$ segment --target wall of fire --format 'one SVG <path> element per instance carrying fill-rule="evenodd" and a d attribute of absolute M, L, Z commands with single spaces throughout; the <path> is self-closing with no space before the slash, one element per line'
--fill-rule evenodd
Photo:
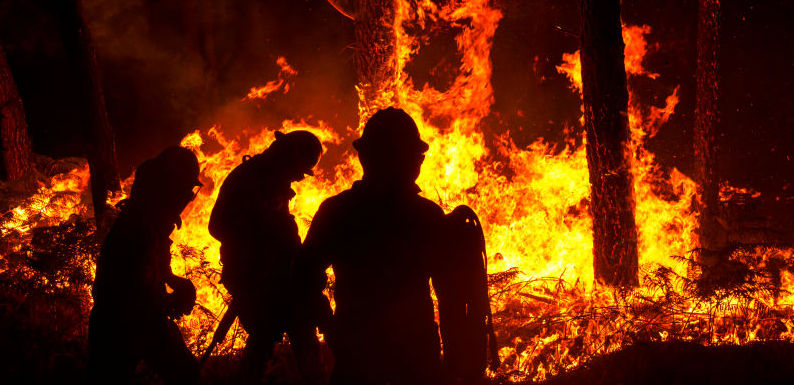
<path fill-rule="evenodd" d="M 358 118 L 355 85 L 353 24 L 323 0 L 287 1 L 205 1 L 86 0 L 86 12 L 95 36 L 111 122 L 116 132 L 122 177 L 127 176 L 135 165 L 196 128 L 219 122 L 227 133 L 254 125 L 276 126 L 285 119 L 301 117 L 328 122 L 333 127 L 355 127 Z M 794 4 L 784 0 L 744 0 L 722 4 L 722 85 L 719 165 L 723 178 L 733 186 L 753 188 L 770 197 L 794 197 L 794 144 L 790 133 L 794 123 L 794 35 L 788 23 L 794 16 Z M 564 53 L 577 50 L 578 0 L 497 0 L 504 16 L 495 35 L 492 54 L 495 103 L 487 122 L 496 135 L 509 128 L 518 145 L 526 145 L 541 137 L 555 144 L 565 137 L 562 126 L 580 132 L 578 94 L 570 91 L 568 81 L 556 69 Z M 82 123 L 71 95 L 76 87 L 59 38 L 58 20 L 48 1 L 4 2 L 0 10 L 0 36 L 25 105 L 35 152 L 57 157 L 82 155 L 84 145 L 74 132 Z M 691 139 L 694 116 L 697 0 L 626 1 L 622 2 L 624 23 L 653 27 L 647 38 L 652 46 L 644 64 L 661 75 L 655 80 L 637 77 L 633 88 L 646 104 L 662 106 L 665 100 L 654 100 L 681 85 L 681 100 L 669 124 L 647 143 L 662 165 L 677 168 L 688 174 L 692 169 Z M 408 70 L 417 85 L 428 83 L 439 89 L 454 80 L 459 63 L 454 44 L 455 30 L 439 28 L 427 36 Z M 275 95 L 262 104 L 237 104 L 251 87 L 277 77 L 276 57 L 283 55 L 300 74 L 287 94 Z"/>

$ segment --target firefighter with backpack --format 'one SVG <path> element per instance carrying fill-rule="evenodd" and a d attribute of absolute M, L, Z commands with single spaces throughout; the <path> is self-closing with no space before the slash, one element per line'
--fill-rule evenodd
<path fill-rule="evenodd" d="M 289 283 L 292 262 L 301 244 L 297 225 L 289 210 L 289 202 L 295 195 L 290 183 L 302 180 L 305 175 L 313 175 L 312 169 L 317 163 L 322 152 L 322 146 L 316 136 L 307 131 L 294 131 L 286 134 L 276 131 L 276 140 L 262 153 L 247 158 L 228 175 L 221 188 L 209 222 L 209 233 L 221 243 L 222 283 L 233 297 L 229 312 L 224 318 L 238 317 L 241 324 L 248 334 L 244 356 L 243 375 L 246 381 L 259 382 L 266 364 L 272 355 L 274 344 L 281 341 L 284 333 L 290 326 L 291 307 Z M 290 332 L 290 340 L 306 340 Z"/>
<path fill-rule="evenodd" d="M 488 308 L 484 269 L 479 244 L 463 251 L 474 263 L 460 264 L 452 254 L 461 251 L 452 245 L 459 241 L 458 235 L 470 235 L 472 228 L 466 222 L 470 215 L 447 217 L 437 204 L 418 195 L 421 190 L 415 183 L 429 145 L 420 138 L 417 125 L 404 110 L 388 108 L 375 113 L 365 125 L 362 136 L 353 143 L 364 171 L 364 176 L 349 189 L 323 202 L 315 215 L 294 269 L 294 287 L 301 321 L 319 327 L 334 356 L 335 363 L 330 384 L 437 384 L 446 378 L 476 381 L 484 373 L 484 365 L 457 372 L 472 362 L 479 366 L 481 359 L 464 357 L 468 353 L 457 351 L 453 355 L 455 364 L 445 371 L 442 364 L 439 328 L 435 321 L 429 279 L 437 292 L 444 295 L 441 319 L 441 335 L 455 342 L 453 346 L 485 350 L 481 343 L 467 341 L 466 330 L 485 334 L 485 316 L 479 321 L 483 326 L 461 326 L 478 323 L 459 320 L 471 316 L 460 310 L 478 300 L 479 313 Z M 328 278 L 325 272 L 330 265 L 333 269 L 335 277 L 333 292 L 336 307 L 333 313 L 323 293 Z M 456 292 L 457 279 L 475 277 L 476 289 L 468 291 L 462 300 Z M 477 265 L 473 273 L 455 273 L 460 265 Z M 467 230 L 462 234 L 454 223 L 461 223 Z"/>

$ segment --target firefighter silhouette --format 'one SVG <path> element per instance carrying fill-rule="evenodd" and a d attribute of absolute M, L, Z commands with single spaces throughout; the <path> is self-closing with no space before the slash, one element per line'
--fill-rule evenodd
<path fill-rule="evenodd" d="M 195 304 L 196 294 L 195 287 L 188 279 L 175 276 L 170 267 L 170 234 L 175 226 L 181 226 L 180 214 L 196 194 L 202 183 L 198 182 L 199 167 L 195 154 L 182 147 L 170 147 L 154 158 L 144 162 L 138 167 L 129 198 L 120 203 L 121 210 L 104 241 L 97 262 L 95 280 L 92 291 L 94 302 L 89 321 L 89 346 L 88 381 L 95 384 L 116 384 L 129 382 L 141 359 L 167 384 L 197 384 L 200 376 L 198 362 L 187 348 L 177 326 L 172 319 L 189 313 Z"/>
<path fill-rule="evenodd" d="M 301 340 L 297 333 L 290 330 L 290 279 L 292 262 L 301 244 L 296 221 L 289 211 L 289 202 L 295 195 L 290 183 L 304 179 L 304 175 L 313 175 L 312 169 L 317 163 L 322 151 L 321 143 L 314 135 L 306 131 L 295 131 L 286 134 L 276 131 L 276 139 L 270 147 L 258 155 L 248 157 L 230 173 L 223 184 L 209 221 L 209 233 L 221 242 L 222 282 L 233 298 L 228 316 L 237 316 L 249 336 L 246 343 L 243 377 L 252 382 L 260 381 L 265 365 L 272 355 L 274 344 L 281 341 L 284 333 L 288 332 L 291 340 Z"/>
<path fill-rule="evenodd" d="M 302 319 L 319 326 L 334 355 L 335 363 L 331 379 L 331 384 L 420 384 L 438 382 L 441 370 L 439 330 L 434 320 L 434 309 L 428 280 L 436 273 L 441 250 L 437 231 L 443 227 L 444 212 L 438 205 L 418 195 L 420 189 L 415 183 L 429 145 L 421 140 L 416 123 L 401 109 L 388 108 L 373 115 L 365 125 L 362 136 L 353 143 L 364 171 L 364 176 L 349 189 L 323 202 L 314 217 L 295 268 L 294 286 L 301 301 Z M 323 292 L 327 282 L 325 271 L 331 265 L 335 274 L 334 295 L 336 307 L 333 315 Z"/>

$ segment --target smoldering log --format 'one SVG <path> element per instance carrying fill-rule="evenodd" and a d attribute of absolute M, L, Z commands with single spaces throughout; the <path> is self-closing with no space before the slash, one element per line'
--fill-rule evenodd
<path fill-rule="evenodd" d="M 28 131 L 23 104 L 9 67 L 3 47 L 0 42 L 0 146 L 2 146 L 2 165 L 5 171 L 5 175 L 8 180 L 17 180 L 22 178 L 28 171 L 32 170 L 31 143 Z"/>
<path fill-rule="evenodd" d="M 95 215 L 99 221 L 106 209 L 106 201 L 109 193 L 120 191 L 121 187 L 116 154 L 115 137 L 107 115 L 103 88 L 97 62 L 95 50 L 81 0 L 60 1 L 61 13 L 61 34 L 63 45 L 81 85 L 77 95 L 83 103 L 87 126 L 82 132 L 87 144 L 87 156 L 91 178 L 91 186 Z"/>
<path fill-rule="evenodd" d="M 633 286 L 637 284 L 638 263 L 637 236 L 634 214 L 635 205 L 630 160 L 627 145 L 630 139 L 627 110 L 628 98 L 619 0 L 601 1 L 583 0 L 581 4 L 582 11 L 581 28 L 581 52 L 585 127 L 587 144 L 586 149 L 591 188 L 590 208 L 593 220 L 593 235 L 594 271 L 596 279 L 602 283 L 615 286 Z"/>
<path fill-rule="evenodd" d="M 395 0 L 363 0 L 355 2 L 354 29 L 356 40 L 356 47 L 355 64 L 357 72 L 359 86 L 362 87 L 360 101 L 365 112 L 377 107 L 370 104 L 378 100 L 378 92 L 393 80 L 395 67 L 395 34 L 393 28 L 395 17 Z M 360 118 L 365 120 L 376 111 L 371 111 Z"/>
<path fill-rule="evenodd" d="M 725 245 L 727 234 L 717 221 L 719 214 L 719 177 L 715 155 L 717 151 L 715 136 L 720 121 L 718 109 L 719 91 L 719 80 L 718 76 L 719 66 L 718 58 L 720 27 L 720 4 L 718 0 L 699 0 L 698 9 L 697 44 L 697 81 L 695 119 L 694 150 L 696 162 L 695 171 L 695 178 L 698 185 L 698 234 L 701 247 L 710 250 L 718 249 Z"/>

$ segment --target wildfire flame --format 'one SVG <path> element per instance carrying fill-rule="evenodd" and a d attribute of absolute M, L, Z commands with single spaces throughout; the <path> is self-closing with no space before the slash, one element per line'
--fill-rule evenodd
<path fill-rule="evenodd" d="M 89 207 L 83 203 L 83 194 L 88 186 L 90 177 L 88 163 L 74 168 L 66 173 L 54 175 L 46 184 L 42 184 L 34 194 L 26 199 L 23 203 L 9 211 L 8 215 L 3 215 L 4 219 L 0 224 L 0 237 L 4 237 L 12 231 L 20 233 L 24 236 L 28 235 L 33 228 L 49 226 L 53 226 L 67 221 L 73 215 L 89 215 Z"/>
<path fill-rule="evenodd" d="M 277 64 L 280 68 L 277 80 L 270 81 L 263 86 L 257 87 L 252 87 L 247 96 L 241 100 L 246 100 L 259 99 L 263 100 L 267 99 L 268 95 L 279 90 L 284 90 L 281 92 L 286 93 L 289 91 L 290 85 L 288 79 L 297 75 L 297 71 L 291 67 L 283 56 L 277 58 Z"/>
<path fill-rule="evenodd" d="M 450 3 L 441 7 L 429 1 L 412 4 L 398 0 L 395 11 L 395 56 L 392 80 L 376 86 L 382 91 L 377 100 L 359 104 L 362 123 L 378 109 L 395 105 L 407 111 L 418 124 L 422 138 L 430 144 L 418 183 L 424 195 L 448 210 L 459 204 L 469 204 L 482 217 L 487 241 L 490 274 L 516 269 L 522 273 L 512 282 L 530 282 L 518 291 L 525 295 L 523 300 L 495 298 L 494 308 L 501 312 L 519 311 L 539 318 L 543 312 L 535 310 L 539 301 L 555 301 L 559 313 L 584 312 L 583 301 L 591 308 L 612 306 L 630 314 L 630 303 L 617 301 L 607 289 L 595 287 L 593 278 L 591 221 L 587 208 L 589 185 L 584 143 L 577 147 L 571 139 L 560 152 L 541 140 L 521 149 L 511 141 L 509 133 L 488 139 L 483 121 L 493 102 L 490 55 L 493 36 L 502 14 L 485 0 Z M 654 136 L 674 112 L 680 89 L 676 87 L 661 107 L 644 107 L 631 95 L 629 110 L 638 233 L 641 266 L 661 266 L 687 277 L 687 266 L 672 256 L 683 255 L 697 246 L 694 231 L 697 221 L 691 203 L 695 193 L 695 183 L 676 169 L 663 170 L 644 146 L 646 138 Z M 612 351 L 625 344 L 626 338 L 608 342 L 604 336 L 620 332 L 619 324 L 606 327 L 593 320 L 583 326 L 571 319 L 562 326 L 565 332 L 552 331 L 512 340 L 500 352 L 506 362 L 501 370 L 512 379 L 532 378 L 538 380 L 563 369 L 577 365 L 584 356 Z M 217 268 L 217 243 L 208 236 L 205 223 L 221 182 L 243 155 L 261 152 L 273 139 L 269 129 L 248 136 L 246 149 L 238 141 L 225 139 L 216 126 L 205 135 L 221 144 L 224 150 L 208 156 L 201 151 L 201 132 L 192 133 L 182 143 L 199 154 L 203 175 L 212 181 L 213 189 L 189 207 L 185 227 L 174 235 L 175 244 L 204 245 L 204 259 Z M 298 220 L 301 236 L 305 235 L 312 216 L 321 201 L 345 189 L 361 176 L 361 169 L 350 149 L 349 141 L 358 136 L 353 130 L 336 130 L 321 123 L 317 126 L 287 121 L 281 130 L 307 129 L 318 135 L 325 146 L 341 146 L 345 150 L 333 169 L 294 185 L 298 194 L 290 206 Z M 402 26 L 410 21 L 423 27 L 428 18 L 461 28 L 456 43 L 462 58 L 458 76 L 446 91 L 414 85 L 404 68 L 419 48 L 418 37 L 408 34 Z M 656 79 L 659 75 L 643 68 L 642 60 L 649 48 L 645 36 L 652 30 L 647 26 L 624 26 L 627 75 Z M 581 91 L 581 71 L 577 53 L 565 55 L 561 70 L 573 80 L 572 87 Z M 202 304 L 216 314 L 225 304 L 222 290 L 214 289 L 200 293 Z M 561 365 L 543 364 L 538 355 L 556 345 Z M 553 276 L 567 287 L 550 294 L 545 280 Z M 584 338 L 590 346 L 575 353 L 571 341 Z M 654 299 L 662 293 L 647 288 L 648 281 L 637 291 Z M 175 262 L 175 270 L 191 271 L 190 262 Z M 737 339 L 737 333 L 725 333 L 712 339 Z M 204 323 L 195 313 L 184 322 Z M 662 339 L 677 331 L 663 330 L 658 333 Z M 702 307 L 691 303 L 689 311 L 696 314 Z"/>
<path fill-rule="evenodd" d="M 378 85 L 382 91 L 379 100 L 367 102 L 361 113 L 363 121 L 378 109 L 393 105 L 405 109 L 417 122 L 422 136 L 430 145 L 418 183 L 426 197 L 436 201 L 448 210 L 460 204 L 471 205 L 482 217 L 489 251 L 489 269 L 491 273 L 517 268 L 526 280 L 555 277 L 574 284 L 581 292 L 598 297 L 593 284 L 591 220 L 587 211 L 589 184 L 584 146 L 568 146 L 555 154 L 549 144 L 539 141 L 526 148 L 519 148 L 510 140 L 509 133 L 497 138 L 489 149 L 482 121 L 489 113 L 493 100 L 490 55 L 493 36 L 502 14 L 484 1 L 451 2 L 440 8 L 431 2 L 419 4 L 421 12 L 415 12 L 407 2 L 398 2 L 395 17 L 396 66 L 392 83 Z M 696 221 L 690 203 L 695 191 L 693 182 L 675 169 L 665 179 L 652 154 L 643 148 L 645 138 L 667 121 L 678 102 L 676 89 L 663 108 L 651 107 L 644 116 L 642 107 L 632 98 L 630 114 L 637 208 L 641 263 L 656 262 L 686 272 L 669 256 L 682 255 L 696 246 L 692 235 Z M 206 222 L 221 182 L 243 155 L 261 152 L 273 139 L 269 130 L 247 137 L 248 147 L 244 149 L 237 141 L 226 139 L 216 126 L 205 134 L 225 149 L 209 156 L 201 151 L 202 138 L 199 131 L 186 137 L 181 144 L 196 151 L 202 165 L 202 172 L 214 188 L 203 194 L 188 208 L 183 228 L 174 234 L 175 245 L 196 245 L 204 250 L 204 259 L 175 261 L 174 270 L 188 272 L 195 268 L 190 264 L 205 261 L 218 268 L 218 243 L 207 234 Z M 461 28 L 456 40 L 462 59 L 459 75 L 445 92 L 426 85 L 418 90 L 404 69 L 419 46 L 417 38 L 405 32 L 402 24 L 412 21 L 422 24 L 430 16 Z M 349 148 L 334 170 L 296 184 L 298 195 L 290 207 L 298 219 L 301 236 L 305 235 L 312 216 L 321 201 L 349 187 L 362 173 Z M 644 69 L 641 60 L 647 48 L 644 37 L 651 27 L 625 27 L 627 72 L 633 76 L 659 76 Z M 341 139 L 331 127 L 284 122 L 283 130 L 308 129 L 318 135 L 326 146 L 348 145 L 354 134 Z M 223 292 L 214 285 L 196 285 L 203 288 L 200 292 L 201 303 L 217 315 L 224 307 Z M 578 54 L 566 55 L 568 73 L 575 81 L 574 87 L 581 89 Z M 666 186 L 677 199 L 661 199 L 654 189 L 660 184 Z M 433 125 L 435 121 L 449 122 L 443 126 Z M 270 93 L 279 87 L 266 87 Z M 512 177 L 505 177 L 508 168 Z"/>
<path fill-rule="evenodd" d="M 709 342 L 745 342 L 765 337 L 767 315 L 757 315 L 754 322 L 741 327 L 724 320 L 718 325 L 728 331 L 703 330 L 704 319 L 731 313 L 738 306 L 755 306 L 726 295 L 721 307 L 707 301 L 687 302 L 683 297 L 684 286 L 666 281 L 662 275 L 646 273 L 656 266 L 679 277 L 691 277 L 691 266 L 674 257 L 686 255 L 698 246 L 694 231 L 697 223 L 692 204 L 697 185 L 677 169 L 662 169 L 644 143 L 661 130 L 674 112 L 679 99 L 678 86 L 666 97 L 664 106 L 643 106 L 630 90 L 629 119 L 641 272 L 640 288 L 622 297 L 593 283 L 592 221 L 587 207 L 590 191 L 584 142 L 571 137 L 561 149 L 540 140 L 522 149 L 511 140 L 510 133 L 490 137 L 484 120 L 493 104 L 490 55 L 492 40 L 502 15 L 488 0 L 452 1 L 440 6 L 431 1 L 412 2 L 401 0 L 396 1 L 394 24 L 395 54 L 392 80 L 373 86 L 382 91 L 377 100 L 360 103 L 361 123 L 378 109 L 393 105 L 405 109 L 416 121 L 423 139 L 430 144 L 418 183 L 424 196 L 439 203 L 447 211 L 462 203 L 473 207 L 482 220 L 487 241 L 489 274 L 506 277 L 491 294 L 496 317 L 503 366 L 497 374 L 516 380 L 527 378 L 538 380 L 580 363 L 584 358 L 613 351 L 631 341 L 626 326 L 648 315 L 638 304 L 655 301 L 671 306 L 670 293 L 676 294 L 683 312 L 650 320 L 647 332 L 664 341 L 669 338 L 698 339 L 706 332 Z M 181 144 L 195 152 L 201 165 L 201 179 L 206 186 L 183 213 L 183 227 L 173 233 L 173 272 L 191 278 L 198 290 L 198 308 L 179 322 L 184 335 L 195 350 L 207 345 L 207 338 L 228 305 L 228 294 L 218 283 L 220 268 L 219 243 L 208 234 L 207 221 L 223 181 L 244 156 L 260 153 L 274 140 L 273 129 L 266 127 L 229 139 L 220 126 L 186 135 Z M 357 130 L 289 120 L 275 130 L 309 130 L 318 136 L 325 147 L 340 149 L 334 168 L 317 170 L 316 176 L 295 184 L 297 195 L 289 205 L 296 218 L 302 238 L 305 234 L 319 203 L 347 188 L 363 174 L 349 143 L 358 136 Z M 459 28 L 455 41 L 462 60 L 458 75 L 446 91 L 414 85 L 405 68 L 419 49 L 418 37 L 405 32 L 406 22 L 423 27 L 428 19 Z M 643 68 L 643 57 L 657 46 L 646 42 L 650 26 L 623 26 L 627 76 L 656 79 L 660 75 Z M 289 92 L 289 78 L 300 75 L 280 56 L 278 79 L 253 89 L 244 100 L 265 99 L 273 92 Z M 558 70 L 570 79 L 572 89 L 581 93 L 581 68 L 578 52 L 564 55 Z M 754 249 L 757 265 L 762 267 L 794 257 L 792 250 Z M 83 191 L 87 187 L 87 167 L 50 191 Z M 765 309 L 793 305 L 794 298 L 784 292 L 763 298 Z M 240 348 L 244 343 L 244 333 L 232 333 L 224 348 Z M 18 222 L 2 225 L 26 232 L 32 224 L 20 213 Z M 779 277 L 782 288 L 794 288 L 794 275 L 784 270 Z M 785 317 L 783 331 L 775 338 L 792 338 L 793 322 Z M 57 207 L 57 219 L 65 221 L 76 205 Z M 42 212 L 46 209 L 30 202 L 22 212 Z M 601 309 L 610 309 L 608 323 L 597 317 Z M 207 152 L 207 142 L 217 143 L 221 151 Z M 510 324 L 509 317 L 521 317 L 524 327 Z M 524 326 L 540 319 L 535 329 Z"/>

